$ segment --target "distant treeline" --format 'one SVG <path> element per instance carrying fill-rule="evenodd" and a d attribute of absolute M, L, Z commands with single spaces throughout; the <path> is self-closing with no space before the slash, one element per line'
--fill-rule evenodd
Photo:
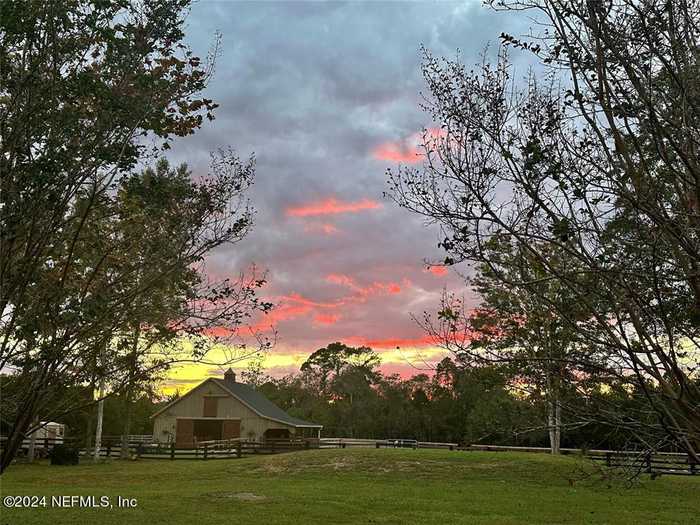
<path fill-rule="evenodd" d="M 243 373 L 242 380 L 253 384 L 271 400 L 294 416 L 322 424 L 324 437 L 385 438 L 403 438 L 427 441 L 549 447 L 546 394 L 531 385 L 525 384 L 506 366 L 468 366 L 457 359 L 445 358 L 436 367 L 433 374 L 419 373 L 410 378 L 403 378 L 397 374 L 384 375 L 379 369 L 380 357 L 368 347 L 353 348 L 334 342 L 312 354 L 298 373 L 272 379 L 261 371 Z M 562 447 L 620 449 L 635 447 L 627 432 L 610 424 L 605 415 L 610 406 L 625 407 L 637 417 L 643 412 L 644 402 L 639 393 L 612 385 L 598 386 L 598 394 L 592 395 L 578 396 L 573 385 L 563 400 Z M 151 415 L 178 395 L 163 398 L 155 387 L 129 399 L 124 395 L 112 395 L 105 400 L 103 430 L 105 436 L 119 436 L 123 431 L 127 411 L 131 412 L 131 434 L 151 434 L 153 429 Z M 88 447 L 94 440 L 95 405 L 89 403 L 90 389 L 83 387 L 69 387 L 53 402 L 78 404 L 81 397 L 86 405 L 83 409 L 72 411 L 59 420 L 67 426 L 67 435 L 78 439 Z M 3 385 L 9 394 L 13 386 L 11 379 L 5 375 Z M 570 405 L 577 410 L 565 410 Z"/>
<path fill-rule="evenodd" d="M 379 357 L 369 348 L 351 348 L 335 342 L 311 355 L 299 373 L 278 379 L 259 377 L 254 381 L 265 395 L 292 415 L 324 425 L 323 435 L 329 437 L 384 438 L 410 438 L 426 441 L 534 446 L 549 446 L 546 394 L 531 384 L 523 384 L 510 366 L 470 366 L 447 357 L 437 365 L 433 374 L 420 373 L 406 380 L 397 374 L 385 375 L 378 369 Z M 627 387 L 619 388 L 612 383 L 604 385 L 586 385 L 587 396 L 578 395 L 575 387 L 568 389 L 563 400 L 562 446 L 618 449 L 632 447 L 629 433 L 612 425 L 604 416 L 611 406 L 626 407 L 638 417 L 644 405 L 642 397 Z M 577 407 L 570 411 L 566 407 Z"/>

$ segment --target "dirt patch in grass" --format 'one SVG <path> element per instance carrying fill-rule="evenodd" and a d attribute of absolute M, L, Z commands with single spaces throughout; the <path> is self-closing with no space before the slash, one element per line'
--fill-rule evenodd
<path fill-rule="evenodd" d="M 243 501 L 259 501 L 268 499 L 265 496 L 257 495 L 253 493 L 245 492 L 241 492 L 243 493 L 238 493 L 231 495 L 236 499 Z"/>
<path fill-rule="evenodd" d="M 227 492 L 208 493 L 206 496 L 212 499 L 220 500 L 225 499 L 233 499 L 241 501 L 248 501 L 253 502 L 262 501 L 267 499 L 267 497 L 262 495 L 258 495 L 251 492 L 239 492 L 237 493 Z"/>

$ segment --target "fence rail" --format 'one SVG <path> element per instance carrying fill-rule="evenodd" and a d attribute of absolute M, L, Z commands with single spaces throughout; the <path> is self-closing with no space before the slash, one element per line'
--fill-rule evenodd
<path fill-rule="evenodd" d="M 128 456 L 144 459 L 212 459 L 239 458 L 245 455 L 260 454 L 273 454 L 314 448 L 318 448 L 318 439 L 267 440 L 262 442 L 254 442 L 239 438 L 199 442 L 190 447 L 177 447 L 175 443 L 130 443 L 128 449 Z M 121 442 L 108 442 L 99 450 L 99 456 L 105 458 L 122 456 Z M 83 456 L 90 456 L 94 454 L 94 450 L 84 449 L 79 453 Z"/>
<path fill-rule="evenodd" d="M 154 439 L 152 434 L 148 434 L 146 435 L 128 435 L 126 440 L 130 443 L 153 443 Z M 123 436 L 119 435 L 106 435 L 101 438 L 105 442 L 121 442 Z"/>
<path fill-rule="evenodd" d="M 595 450 L 587 450 L 568 448 L 559 449 L 562 455 L 582 455 L 593 461 L 605 463 L 607 467 L 633 469 L 652 474 L 693 475 L 700 475 L 700 465 L 694 463 L 689 455 L 684 453 L 662 452 L 651 453 L 628 451 Z M 391 447 L 406 447 L 408 442 L 412 442 L 412 448 L 431 449 L 444 449 L 464 451 L 518 452 L 541 453 L 550 453 L 551 449 L 544 447 L 533 447 L 486 445 L 477 444 L 465 446 L 460 446 L 456 443 L 423 442 L 408 440 L 378 440 L 347 438 L 321 438 L 320 443 L 320 448 L 327 448 L 374 447 L 378 448 Z"/>
<path fill-rule="evenodd" d="M 320 448 L 411 448 L 434 449 L 446 449 L 453 450 L 458 447 L 458 443 L 422 442 L 413 440 L 399 439 L 369 439 L 347 438 L 320 438 Z"/>
<path fill-rule="evenodd" d="M 599 450 L 587 450 L 568 448 L 559 449 L 562 455 L 582 455 L 593 461 L 600 462 L 605 462 L 606 466 L 613 468 L 621 468 L 637 470 L 651 474 L 694 475 L 700 475 L 700 465 L 694 462 L 690 455 L 686 453 L 666 452 L 651 452 Z M 475 444 L 457 448 L 457 450 L 490 451 L 496 452 L 503 451 L 508 451 L 542 453 L 550 453 L 550 449 L 543 447 L 518 447 Z"/>
<path fill-rule="evenodd" d="M 211 459 L 240 458 L 247 455 L 272 454 L 318 448 L 376 448 L 407 447 L 425 449 L 442 449 L 468 451 L 550 453 L 550 448 L 474 444 L 460 447 L 457 443 L 425 442 L 409 440 L 342 438 L 320 438 L 274 439 L 261 442 L 249 441 L 242 438 L 200 442 L 191 447 L 183 448 L 176 447 L 175 443 L 167 443 L 149 442 L 144 439 L 130 441 L 127 456 L 145 459 Z M 564 455 L 580 455 L 596 462 L 604 462 L 606 467 L 632 469 L 651 474 L 691 475 L 700 475 L 700 465 L 692 460 L 691 456 L 685 453 L 596 450 L 588 450 L 563 448 L 559 451 Z M 58 444 L 77 446 L 78 442 L 75 438 L 43 438 L 36 440 L 35 447 L 49 450 Z M 99 453 L 100 458 L 121 457 L 121 440 L 106 440 Z M 84 457 L 92 456 L 95 449 L 82 449 L 79 454 Z M 6 437 L 0 437 L 0 449 Z"/>

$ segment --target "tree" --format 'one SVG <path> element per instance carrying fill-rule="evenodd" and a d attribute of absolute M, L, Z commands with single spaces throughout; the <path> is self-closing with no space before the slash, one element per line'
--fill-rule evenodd
<path fill-rule="evenodd" d="M 314 382 L 318 384 L 321 395 L 328 401 L 333 403 L 332 413 L 335 417 L 334 425 L 338 431 L 342 430 L 351 437 L 366 434 L 370 426 L 371 413 L 376 396 L 373 386 L 378 378 L 375 368 L 380 364 L 380 357 L 369 347 L 350 347 L 338 341 L 313 352 L 301 366 L 301 371 L 309 376 L 315 376 Z"/>
<path fill-rule="evenodd" d="M 566 311 L 571 319 L 580 320 L 578 300 L 556 281 L 549 278 L 539 262 L 506 236 L 495 236 L 483 247 L 489 254 L 489 261 L 477 265 L 468 282 L 481 298 L 481 303 L 473 310 L 466 309 L 463 300 L 451 294 L 444 294 L 441 307 L 435 319 L 429 312 L 418 322 L 433 338 L 454 354 L 467 366 L 497 365 L 503 373 L 510 376 L 510 385 L 522 395 L 543 397 L 546 405 L 546 424 L 549 434 L 552 453 L 559 453 L 562 429 L 562 409 L 569 413 L 571 427 L 585 424 L 578 404 L 583 392 L 578 392 L 576 403 L 565 403 L 585 377 L 589 383 L 607 376 L 607 365 L 580 345 L 571 326 L 552 312 L 552 305 L 559 311 Z M 514 282 L 529 283 L 529 286 L 513 286 Z M 549 258 L 557 257 L 550 249 Z"/>
<path fill-rule="evenodd" d="M 255 289 L 264 282 L 258 277 L 241 278 L 241 282 L 208 283 L 202 271 L 203 257 L 216 246 L 241 239 L 249 229 L 251 216 L 242 196 L 251 182 L 255 167 L 226 152 L 212 159 L 212 174 L 198 183 L 189 181 L 186 168 L 171 169 L 164 162 L 140 175 L 133 174 L 136 162 L 146 156 L 149 136 L 168 148 L 170 137 L 192 134 L 217 105 L 199 95 L 211 75 L 216 48 L 206 66 L 182 44 L 182 23 L 188 0 L 159 0 L 142 4 L 119 0 L 104 2 L 36 2 L 16 0 L 0 5 L 0 134 L 0 200 L 0 369 L 15 371 L 22 387 L 13 404 L 13 425 L 3 452 L 1 469 L 7 468 L 36 415 L 47 411 L 52 391 L 108 377 L 112 393 L 133 381 L 134 361 L 122 358 L 146 348 L 182 350 L 174 341 L 188 335 L 194 348 L 185 359 L 203 359 L 213 340 L 208 335 L 214 324 L 229 325 L 227 333 L 236 336 L 239 326 L 254 310 L 269 308 L 255 299 Z M 174 354 L 160 362 L 153 351 L 144 362 L 146 371 L 168 362 Z M 144 214 L 156 211 L 152 224 Z"/>
<path fill-rule="evenodd" d="M 536 10 L 547 30 L 527 41 L 502 34 L 505 45 L 534 52 L 550 70 L 542 83 L 531 74 L 524 90 L 514 85 L 506 51 L 501 50 L 495 67 L 485 62 L 472 72 L 456 61 L 440 60 L 425 52 L 423 72 L 431 94 L 424 106 L 444 132 L 442 137 L 425 140 L 425 169 L 404 168 L 389 173 L 393 197 L 400 205 L 436 220 L 443 228 L 447 264 L 469 261 L 498 266 L 485 247 L 492 238 L 507 235 L 554 282 L 580 305 L 581 316 L 573 316 L 540 292 L 538 298 L 576 334 L 576 339 L 618 378 L 625 378 L 646 395 L 648 405 L 657 415 L 657 427 L 644 426 L 649 435 L 639 439 L 651 448 L 673 441 L 699 461 L 700 393 L 694 383 L 698 358 L 698 261 L 700 257 L 697 138 L 699 132 L 697 47 L 700 13 L 697 2 L 626 1 L 612 3 L 569 1 L 543 2 L 492 2 L 504 8 Z M 507 282 L 516 289 L 533 290 L 533 281 L 526 278 Z"/>
<path fill-rule="evenodd" d="M 370 347 L 350 347 L 338 341 L 313 352 L 301 366 L 301 372 L 312 372 L 320 377 L 320 384 L 322 389 L 332 388 L 332 382 L 341 377 L 342 373 L 352 369 L 358 369 L 367 377 L 371 376 L 374 369 L 381 362 L 379 357 Z"/>

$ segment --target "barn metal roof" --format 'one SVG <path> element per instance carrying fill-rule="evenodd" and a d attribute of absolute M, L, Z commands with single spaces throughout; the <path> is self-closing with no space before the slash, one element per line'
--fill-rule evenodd
<path fill-rule="evenodd" d="M 221 387 L 229 392 L 250 408 L 261 416 L 270 419 L 296 427 L 322 428 L 322 425 L 311 423 L 291 416 L 260 393 L 249 385 L 226 379 L 216 379 L 212 379 Z"/>

